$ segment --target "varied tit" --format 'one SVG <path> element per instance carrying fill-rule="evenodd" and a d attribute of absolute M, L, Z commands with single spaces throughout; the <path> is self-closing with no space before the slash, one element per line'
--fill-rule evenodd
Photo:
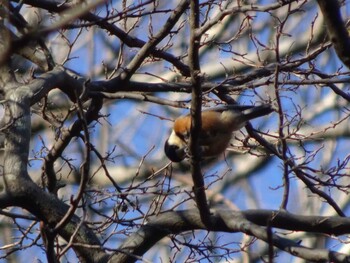
<path fill-rule="evenodd" d="M 205 110 L 203 110 L 201 114 L 202 120 L 202 130 L 200 134 L 199 143 L 201 150 L 202 157 L 205 158 L 216 157 L 225 151 L 228 146 L 232 136 L 232 132 L 244 127 L 249 120 L 270 114 L 273 110 L 270 105 L 250 106 L 232 105 L 228 105 Z M 185 115 L 176 119 L 170 136 L 165 143 L 164 150 L 167 157 L 174 162 L 180 162 L 187 157 L 187 146 L 189 139 L 191 123 L 191 115 Z"/>

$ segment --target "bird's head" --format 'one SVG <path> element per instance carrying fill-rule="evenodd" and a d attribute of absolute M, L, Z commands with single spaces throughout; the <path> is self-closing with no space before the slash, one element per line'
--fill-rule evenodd
<path fill-rule="evenodd" d="M 173 162 L 180 162 L 185 159 L 186 155 L 186 150 L 187 146 L 185 141 L 184 141 L 173 131 L 167 141 L 165 142 L 164 149 L 166 156 Z"/>

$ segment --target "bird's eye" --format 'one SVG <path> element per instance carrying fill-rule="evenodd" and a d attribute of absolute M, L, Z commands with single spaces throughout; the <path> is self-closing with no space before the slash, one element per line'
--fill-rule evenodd
<path fill-rule="evenodd" d="M 179 137 L 182 141 L 187 143 L 189 138 L 189 133 L 187 132 L 183 133 L 176 133 L 177 137 Z"/>
<path fill-rule="evenodd" d="M 177 137 L 179 137 L 183 142 L 184 140 L 184 135 L 181 133 L 176 133 Z"/>

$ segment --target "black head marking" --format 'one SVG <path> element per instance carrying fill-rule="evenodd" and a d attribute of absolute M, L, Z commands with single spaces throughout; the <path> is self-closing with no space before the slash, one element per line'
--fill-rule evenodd
<path fill-rule="evenodd" d="M 173 162 L 180 162 L 183 160 L 184 160 L 186 153 L 185 154 L 185 149 L 173 144 L 169 144 L 169 143 L 168 139 L 165 143 L 164 148 L 165 153 L 168 158 Z"/>

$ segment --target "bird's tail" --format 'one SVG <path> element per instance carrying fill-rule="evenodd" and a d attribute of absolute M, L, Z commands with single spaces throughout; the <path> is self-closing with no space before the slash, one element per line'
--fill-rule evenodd
<path fill-rule="evenodd" d="M 246 120 L 248 121 L 252 119 L 267 115 L 273 112 L 274 110 L 271 106 L 267 104 L 262 104 L 264 105 L 257 106 L 247 109 L 242 112 L 244 115 Z"/>

